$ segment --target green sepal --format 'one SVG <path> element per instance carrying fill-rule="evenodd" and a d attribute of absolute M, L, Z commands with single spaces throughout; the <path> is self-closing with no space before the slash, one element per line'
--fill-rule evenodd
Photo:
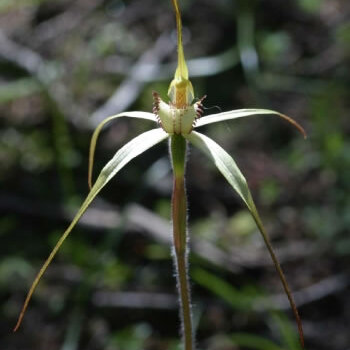
<path fill-rule="evenodd" d="M 20 325 L 30 300 L 41 278 L 63 243 L 96 196 L 109 181 L 128 163 L 134 158 L 160 142 L 167 138 L 168 136 L 162 129 L 158 128 L 146 132 L 138 136 L 129 142 L 119 150 L 109 162 L 105 165 L 85 200 L 83 203 L 67 229 L 62 235 L 38 273 L 34 280 L 28 293 L 23 306 L 16 325 L 13 331 L 16 331 Z"/>
<path fill-rule="evenodd" d="M 102 129 L 106 124 L 115 119 L 122 117 L 127 117 L 140 119 L 144 119 L 152 121 L 157 122 L 157 119 L 155 115 L 147 112 L 134 111 L 132 112 L 126 112 L 120 113 L 116 115 L 111 116 L 103 120 L 95 129 L 90 142 L 89 158 L 88 173 L 88 183 L 90 190 L 92 187 L 92 176 L 94 161 L 94 157 L 96 146 L 97 141 L 100 133 Z"/>
<path fill-rule="evenodd" d="M 265 109 L 240 109 L 214 114 L 203 117 L 196 122 L 195 128 L 214 123 L 224 121 L 245 117 L 259 115 L 275 115 L 285 120 L 291 124 L 306 138 L 306 133 L 304 129 L 301 125 L 291 118 L 283 114 L 276 111 Z"/>
<path fill-rule="evenodd" d="M 266 231 L 261 220 L 251 194 L 247 182 L 232 157 L 220 146 L 214 141 L 208 137 L 197 132 L 192 132 L 191 134 L 183 136 L 187 139 L 195 146 L 203 152 L 214 162 L 218 169 L 233 188 L 239 195 L 245 203 L 253 218 L 263 238 L 272 259 L 281 281 L 286 294 L 288 298 L 298 326 L 301 345 L 304 347 L 304 342 L 303 331 L 300 317 L 289 287 L 281 267 L 273 249 Z"/>

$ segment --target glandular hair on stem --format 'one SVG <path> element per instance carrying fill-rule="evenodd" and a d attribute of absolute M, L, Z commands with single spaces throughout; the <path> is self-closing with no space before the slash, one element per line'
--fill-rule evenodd
<path fill-rule="evenodd" d="M 194 338 L 192 324 L 192 311 L 191 294 L 191 290 L 189 280 L 189 272 L 188 252 L 189 252 L 187 242 L 186 247 L 184 254 L 177 254 L 174 245 L 172 248 L 172 254 L 174 266 L 174 271 L 176 279 L 176 285 L 178 292 L 180 309 L 179 314 L 181 321 L 181 334 L 184 339 L 186 336 L 186 332 L 189 332 L 185 328 L 185 324 L 184 317 L 186 317 L 183 312 L 184 308 L 183 301 L 187 304 L 185 307 L 188 307 L 188 311 L 191 324 L 191 343 L 192 341 L 191 349 L 195 349 L 193 344 Z M 186 295 L 183 294 L 186 293 Z M 187 348 L 184 349 L 187 350 Z"/>
<path fill-rule="evenodd" d="M 175 273 L 179 295 L 181 326 L 185 350 L 193 350 L 193 332 L 190 293 L 188 270 L 188 240 L 187 217 L 187 204 L 185 180 L 185 169 L 187 141 L 180 135 L 171 135 L 170 152 L 174 176 L 173 182 L 172 205 L 173 243 L 172 253 L 174 260 Z"/>

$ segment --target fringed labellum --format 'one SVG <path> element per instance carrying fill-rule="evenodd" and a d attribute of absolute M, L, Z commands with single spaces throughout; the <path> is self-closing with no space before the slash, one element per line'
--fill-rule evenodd
<path fill-rule="evenodd" d="M 197 120 L 202 116 L 203 111 L 203 107 L 202 102 L 205 96 L 197 102 L 191 105 L 186 104 L 179 108 L 171 102 L 168 104 L 163 101 L 160 97 L 158 93 L 153 92 L 153 97 L 154 101 L 153 106 L 153 112 L 157 119 L 159 124 L 163 129 L 167 133 L 170 135 L 177 134 L 185 135 L 190 133 L 193 129 L 195 125 Z"/>

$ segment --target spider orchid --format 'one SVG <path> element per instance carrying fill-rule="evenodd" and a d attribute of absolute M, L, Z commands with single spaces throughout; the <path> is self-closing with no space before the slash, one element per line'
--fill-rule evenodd
<path fill-rule="evenodd" d="M 171 0 L 176 14 L 178 53 L 178 64 L 175 74 L 168 91 L 169 103 L 164 102 L 157 92 L 153 92 L 154 105 L 152 113 L 138 111 L 121 113 L 107 118 L 99 124 L 92 136 L 90 147 L 89 159 L 88 180 L 90 191 L 70 225 L 62 235 L 48 257 L 35 278 L 27 295 L 14 330 L 19 328 L 30 300 L 41 278 L 63 243 L 93 200 L 107 183 L 126 165 L 133 159 L 160 142 L 169 139 L 169 150 L 173 171 L 172 215 L 173 233 L 173 256 L 175 261 L 177 281 L 180 303 L 183 339 L 185 350 L 190 350 L 194 349 L 191 308 L 188 274 L 188 254 L 187 205 L 185 183 L 186 152 L 189 143 L 204 153 L 207 157 L 213 161 L 218 169 L 241 198 L 250 212 L 263 238 L 278 273 L 294 314 L 298 327 L 301 344 L 304 348 L 304 340 L 301 322 L 296 306 L 287 282 L 259 215 L 246 181 L 240 170 L 231 156 L 212 139 L 194 130 L 208 124 L 256 115 L 275 115 L 287 121 L 295 127 L 306 137 L 305 131 L 299 124 L 289 117 L 276 111 L 264 109 L 242 109 L 225 112 L 202 117 L 203 111 L 202 103 L 205 96 L 194 103 L 194 92 L 189 77 L 182 44 L 182 27 L 181 16 L 177 0 Z M 141 134 L 133 139 L 120 149 L 104 167 L 94 183 L 92 183 L 93 163 L 96 144 L 100 133 L 105 124 L 121 117 L 126 117 L 150 120 L 156 123 L 157 127 Z"/>

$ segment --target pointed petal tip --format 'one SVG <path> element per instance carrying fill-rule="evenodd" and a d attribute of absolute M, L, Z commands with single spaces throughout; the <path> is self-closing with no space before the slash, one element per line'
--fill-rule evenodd
<path fill-rule="evenodd" d="M 31 295 L 30 294 L 28 298 L 28 295 L 23 305 L 20 313 L 17 320 L 16 324 L 12 330 L 13 333 L 16 333 L 21 325 L 29 303 Z"/>
<path fill-rule="evenodd" d="M 294 126 L 302 135 L 306 140 L 307 134 L 304 128 L 300 124 L 290 117 L 286 115 L 276 111 L 267 109 L 253 109 L 240 109 L 218 113 L 205 116 L 199 120 L 197 124 L 196 123 L 196 128 L 206 125 L 218 122 L 236 119 L 240 118 L 245 117 L 260 115 L 274 115 L 279 117 L 285 120 Z"/>
<path fill-rule="evenodd" d="M 304 139 L 307 139 L 307 134 L 304 128 L 297 122 L 293 119 L 289 117 L 288 116 L 281 113 L 278 113 L 280 116 L 281 117 L 287 121 L 295 127 L 302 135 Z"/>
<path fill-rule="evenodd" d="M 157 128 L 146 132 L 136 137 L 123 146 L 105 166 L 102 170 L 93 187 L 65 232 L 63 233 L 48 257 L 37 274 L 28 292 L 17 321 L 13 331 L 16 332 L 20 326 L 33 294 L 36 288 L 51 262 L 54 258 L 65 240 L 71 232 L 82 216 L 86 211 L 91 203 L 104 186 L 127 164 L 133 159 L 148 149 L 164 140 L 167 136 L 162 129 Z"/>
<path fill-rule="evenodd" d="M 263 238 L 281 281 L 285 292 L 287 296 L 293 313 L 295 317 L 302 349 L 305 349 L 304 344 L 304 339 L 302 323 L 295 301 L 277 257 L 274 252 L 273 248 L 259 215 L 253 200 L 246 181 L 233 159 L 229 154 L 212 140 L 202 134 L 195 132 L 191 132 L 186 138 L 210 157 L 214 162 L 219 170 L 238 194 L 243 199 L 252 215 Z M 279 116 L 292 122 L 293 125 L 297 127 L 302 134 L 306 136 L 304 129 L 296 122 L 290 118 L 279 113 L 277 113 Z"/>

